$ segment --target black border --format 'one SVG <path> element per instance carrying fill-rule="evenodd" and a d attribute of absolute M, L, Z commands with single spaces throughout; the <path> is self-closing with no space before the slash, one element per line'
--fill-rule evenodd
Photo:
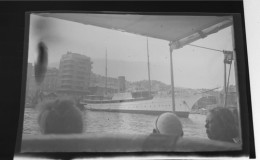
<path fill-rule="evenodd" d="M 248 64 L 246 46 L 245 25 L 243 5 L 243 1 L 239 0 L 234 0 L 230 1 L 141 1 L 143 2 L 135 1 L 64 1 L 22 1 L 0 2 L 0 34 L 2 39 L 1 46 L 1 77 L 3 89 L 1 99 L 0 126 L 4 129 L 1 129 L 0 143 L 1 147 L 0 154 L 1 159 L 13 158 L 14 153 L 19 153 L 19 144 L 15 149 L 17 136 L 18 145 L 21 138 L 21 134 L 23 114 L 24 109 L 20 109 L 20 104 L 24 104 L 25 82 L 25 77 L 27 62 L 26 63 L 27 55 L 22 52 L 27 50 L 26 46 L 28 46 L 26 36 L 29 28 L 25 26 L 29 22 L 25 15 L 26 12 L 37 11 L 60 11 L 58 10 L 88 11 L 92 12 L 103 11 L 134 12 L 146 13 L 147 12 L 155 12 L 194 13 L 200 14 L 205 13 L 213 14 L 237 13 L 234 17 L 234 26 L 237 57 L 237 64 L 239 84 L 240 100 L 241 109 L 242 133 L 244 145 L 242 151 L 233 152 L 191 153 L 179 153 L 169 154 L 161 153 L 162 155 L 197 156 L 239 156 L 243 155 L 255 158 L 255 153 L 253 129 L 252 112 L 250 92 Z M 24 156 L 32 156 L 60 158 L 85 157 L 103 157 L 126 156 L 151 156 L 156 153 L 104 153 L 101 155 L 97 153 L 84 153 L 48 154 L 41 153 L 41 154 L 31 153 L 33 154 L 24 154 Z"/>

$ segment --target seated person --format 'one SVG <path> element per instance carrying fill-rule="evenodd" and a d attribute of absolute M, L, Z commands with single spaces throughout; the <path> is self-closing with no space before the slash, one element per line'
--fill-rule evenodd
<path fill-rule="evenodd" d="M 81 112 L 75 105 L 72 100 L 64 99 L 57 99 L 57 100 L 45 102 L 41 104 L 40 104 L 39 108 L 38 123 L 40 127 L 41 132 L 44 134 L 65 134 L 82 133 L 84 124 L 83 123 L 83 116 Z"/>
<path fill-rule="evenodd" d="M 207 115 L 206 122 L 205 126 L 207 135 L 209 139 L 223 141 L 229 142 L 233 142 L 234 144 L 234 138 L 238 137 L 238 127 L 236 124 L 235 118 L 233 114 L 228 108 L 221 107 L 217 107 L 212 109 L 211 109 Z"/>
<path fill-rule="evenodd" d="M 183 135 L 183 130 L 182 125 L 179 119 L 174 113 L 170 112 L 166 112 L 158 116 L 155 123 L 155 130 L 154 128 L 153 133 L 161 134 L 165 135 L 169 135 L 173 136 L 182 137 Z"/>
<path fill-rule="evenodd" d="M 150 135 L 148 137 L 144 142 L 143 149 L 145 151 L 173 151 L 175 147 L 176 143 L 179 138 L 183 136 L 183 132 L 182 125 L 178 117 L 172 112 L 168 112 L 164 113 L 159 116 L 158 117 L 155 122 L 155 129 L 153 129 L 153 133 Z"/>

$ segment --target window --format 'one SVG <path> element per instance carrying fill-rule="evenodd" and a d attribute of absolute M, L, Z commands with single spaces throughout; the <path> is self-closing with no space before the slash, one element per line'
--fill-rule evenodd
<path fill-rule="evenodd" d="M 161 129 L 156 120 L 162 114 L 166 112 L 175 113 L 177 118 L 180 122 L 180 138 L 184 133 L 184 138 L 188 138 L 209 140 L 227 141 L 223 136 L 216 135 L 214 129 L 207 127 L 215 115 L 221 117 L 214 120 L 222 119 L 222 125 L 216 128 L 223 128 L 227 130 L 221 134 L 229 136 L 227 133 L 235 132 L 232 136 L 228 137 L 228 142 L 236 143 L 235 139 L 241 139 L 240 112 L 236 65 L 233 29 L 233 16 L 229 14 L 223 16 L 211 15 L 206 16 L 196 15 L 153 15 L 131 14 L 127 15 L 121 14 L 89 14 L 51 13 L 47 12 L 42 14 L 34 13 L 30 15 L 31 22 L 43 19 L 54 25 L 53 36 L 64 35 L 65 39 L 55 46 L 50 46 L 54 53 L 66 53 L 72 50 L 69 58 L 63 61 L 60 69 L 61 75 L 58 79 L 59 83 L 57 91 L 72 98 L 89 95 L 102 97 L 98 100 L 91 99 L 84 99 L 83 109 L 89 112 L 81 111 L 85 115 L 83 120 L 87 125 L 82 132 L 88 134 L 140 134 L 148 135 L 154 132 L 162 134 L 169 131 Z M 32 127 L 25 123 L 24 129 L 30 127 L 30 130 L 24 130 L 23 134 L 41 134 L 37 127 Z M 218 106 L 227 109 L 228 116 L 210 111 Z M 50 54 L 50 64 L 59 62 L 63 55 L 58 54 L 54 55 Z M 36 126 L 35 116 L 25 116 L 26 121 L 31 121 Z M 34 25 L 30 29 L 30 33 L 35 33 L 36 29 Z M 33 109 L 25 113 L 37 114 Z M 33 53 L 29 51 L 29 57 L 33 57 Z M 77 60 L 81 55 L 83 60 Z"/>

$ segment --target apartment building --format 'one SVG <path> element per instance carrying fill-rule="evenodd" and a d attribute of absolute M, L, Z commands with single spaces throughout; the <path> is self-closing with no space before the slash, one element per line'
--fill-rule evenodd
<path fill-rule="evenodd" d="M 90 84 L 90 78 L 92 66 L 92 62 L 93 63 L 89 57 L 77 53 L 67 52 L 67 54 L 66 54 L 61 57 L 59 69 L 59 85 L 58 92 L 63 93 L 80 95 L 89 93 L 88 92 L 88 88 Z"/>

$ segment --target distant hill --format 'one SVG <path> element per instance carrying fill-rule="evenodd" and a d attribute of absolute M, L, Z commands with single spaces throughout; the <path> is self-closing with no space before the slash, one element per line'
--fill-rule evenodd
<path fill-rule="evenodd" d="M 170 89 L 170 85 L 168 85 L 162 82 L 155 80 L 151 80 L 151 90 L 153 91 L 157 91 L 168 90 Z M 143 81 L 132 82 L 131 85 L 134 86 L 135 86 L 140 89 L 144 89 L 148 90 L 149 88 L 149 81 L 147 80 L 141 80 Z"/>

